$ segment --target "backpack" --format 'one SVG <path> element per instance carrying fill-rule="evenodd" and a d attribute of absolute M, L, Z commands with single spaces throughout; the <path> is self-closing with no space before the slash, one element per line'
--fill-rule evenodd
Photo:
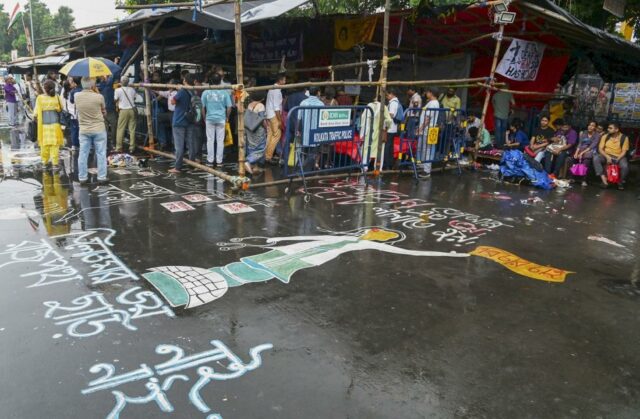
<path fill-rule="evenodd" d="M 203 106 L 201 98 L 197 95 L 187 92 L 190 96 L 190 102 L 189 107 L 185 115 L 187 121 L 192 124 L 196 124 L 201 122 L 203 118 Z"/>
<path fill-rule="evenodd" d="M 393 118 L 393 122 L 396 124 L 400 124 L 404 122 L 405 116 L 404 108 L 400 102 L 397 98 L 395 98 L 390 101 L 397 101 L 398 105 L 397 111 Z"/>

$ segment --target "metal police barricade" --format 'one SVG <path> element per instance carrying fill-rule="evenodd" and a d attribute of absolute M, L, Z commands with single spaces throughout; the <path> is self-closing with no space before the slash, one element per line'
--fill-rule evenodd
<path fill-rule="evenodd" d="M 399 130 L 400 136 L 397 142 L 394 138 L 393 154 L 397 159 L 400 170 L 407 166 L 411 168 L 416 179 L 418 178 L 419 165 L 429 165 L 435 163 L 450 161 L 456 161 L 458 173 L 462 173 L 459 162 L 465 141 L 466 131 L 464 125 L 466 120 L 465 111 L 460 109 L 456 110 L 441 108 L 437 109 L 417 108 L 409 108 L 405 111 L 404 120 Z"/>
<path fill-rule="evenodd" d="M 294 177 L 301 177 L 305 194 L 305 201 L 309 202 L 310 196 L 307 192 L 306 176 L 328 173 L 359 171 L 364 172 L 369 164 L 369 159 L 375 157 L 372 147 L 374 114 L 372 109 L 366 106 L 307 107 L 301 106 L 290 110 L 287 119 L 285 141 L 283 149 L 284 173 L 291 181 L 284 193 L 290 193 Z"/>

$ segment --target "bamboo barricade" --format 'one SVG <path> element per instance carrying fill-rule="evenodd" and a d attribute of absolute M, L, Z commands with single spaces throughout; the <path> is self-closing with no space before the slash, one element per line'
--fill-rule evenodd
<path fill-rule="evenodd" d="M 280 89 L 284 90 L 304 88 L 308 87 L 347 86 L 354 86 L 377 87 L 382 85 L 381 81 L 320 81 L 316 82 L 306 82 L 281 85 L 272 85 L 249 87 L 244 88 L 243 85 L 238 84 L 234 85 L 211 85 L 189 86 L 178 84 L 148 83 L 131 83 L 130 86 L 138 88 L 146 88 L 154 90 L 177 90 L 183 88 L 189 90 L 243 90 L 247 92 L 266 91 L 273 89 Z M 487 77 L 480 77 L 476 78 L 452 79 L 430 80 L 400 81 L 386 81 L 386 86 L 402 86 L 406 87 L 413 86 L 461 86 L 468 87 L 473 83 L 487 82 Z"/>
<path fill-rule="evenodd" d="M 207 172 L 228 182 L 235 188 L 244 190 L 248 189 L 248 180 L 245 178 L 230 175 L 226 173 L 219 171 L 197 162 L 184 158 L 182 162 L 192 167 Z M 147 152 L 159 156 L 176 160 L 175 159 L 175 154 L 156 150 L 149 147 L 138 147 Z"/>
<path fill-rule="evenodd" d="M 573 98 L 576 96 L 574 95 L 560 94 L 544 92 L 526 91 L 520 91 L 501 88 L 498 86 L 504 86 L 504 83 L 494 83 L 493 85 L 481 84 L 479 83 L 475 86 L 486 88 L 490 90 L 503 92 L 512 94 L 518 96 L 534 96 L 556 98 Z"/>

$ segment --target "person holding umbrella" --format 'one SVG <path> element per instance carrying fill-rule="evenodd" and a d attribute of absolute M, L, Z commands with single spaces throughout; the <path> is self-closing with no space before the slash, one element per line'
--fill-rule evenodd
<path fill-rule="evenodd" d="M 105 123 L 106 109 L 104 97 L 96 89 L 96 78 L 112 76 L 112 72 L 104 59 L 85 58 L 68 63 L 59 71 L 70 77 L 82 77 L 81 84 L 83 90 L 75 95 L 74 100 L 78 117 L 79 128 L 80 150 L 78 158 L 78 179 L 81 185 L 85 185 L 88 181 L 88 159 L 91 148 L 93 147 L 96 155 L 98 170 L 98 183 L 107 184 L 107 161 L 106 157 L 107 145 L 107 133 Z"/>

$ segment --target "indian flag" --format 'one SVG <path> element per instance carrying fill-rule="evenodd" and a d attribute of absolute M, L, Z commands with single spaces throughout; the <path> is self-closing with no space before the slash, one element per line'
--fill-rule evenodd
<path fill-rule="evenodd" d="M 18 16 L 21 11 L 22 7 L 20 4 L 20 2 L 16 2 L 15 6 L 13 8 L 10 13 L 8 26 L 6 30 L 9 30 L 15 22 Z"/>

